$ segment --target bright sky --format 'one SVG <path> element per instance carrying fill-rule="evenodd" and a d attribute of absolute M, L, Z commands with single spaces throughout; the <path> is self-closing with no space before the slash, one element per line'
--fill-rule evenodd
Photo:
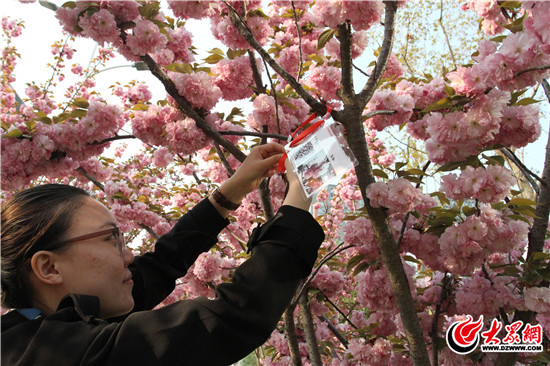
<path fill-rule="evenodd" d="M 53 56 L 50 51 L 52 45 L 55 41 L 64 40 L 59 23 L 54 16 L 54 12 L 41 6 L 38 2 L 31 4 L 22 4 L 15 0 L 3 0 L 3 5 L 0 9 L 0 16 L 9 16 L 13 19 L 20 19 L 25 21 L 25 29 L 22 35 L 15 40 L 16 45 L 21 55 L 15 70 L 17 81 L 12 85 L 23 98 L 26 84 L 33 81 L 39 84 L 48 81 L 52 73 L 45 67 L 48 62 L 53 62 Z M 96 77 L 97 89 L 102 92 L 102 96 L 109 100 L 110 93 L 107 88 L 118 80 L 123 85 L 132 80 L 140 81 L 146 83 L 153 93 L 153 100 L 164 98 L 165 92 L 159 81 L 147 71 L 138 71 L 131 67 L 118 67 L 99 73 Z M 550 107 L 543 93 L 539 91 L 537 98 L 545 100 L 539 104 L 545 115 L 541 121 L 543 133 L 537 142 L 525 148 L 525 164 L 540 175 L 544 162 L 544 153 L 548 138 Z M 187 21 L 187 27 L 194 35 L 194 44 L 200 46 L 200 50 L 209 50 L 215 47 L 226 48 L 214 39 L 211 35 L 209 22 L 195 21 Z M 74 63 L 79 63 L 85 67 L 94 55 L 95 42 L 87 39 L 78 38 L 74 46 L 77 51 L 74 58 L 70 60 L 65 71 L 67 85 L 77 80 L 71 78 L 70 66 Z M 107 68 L 132 64 L 120 56 L 108 62 Z M 227 103 L 216 107 L 217 111 L 228 113 L 235 106 L 239 106 L 234 103 Z M 58 5 L 62 5 L 66 0 L 51 0 Z M 200 54 L 197 59 L 205 57 Z"/>

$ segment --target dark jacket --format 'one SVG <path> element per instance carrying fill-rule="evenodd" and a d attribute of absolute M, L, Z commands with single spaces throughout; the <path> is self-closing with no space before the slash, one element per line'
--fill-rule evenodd
<path fill-rule="evenodd" d="M 92 296 L 73 294 L 64 297 L 55 313 L 29 321 L 15 310 L 2 317 L 1 356 L 2 366 L 17 365 L 105 365 L 121 366 L 126 365 L 227 365 L 238 361 L 266 341 L 289 303 L 302 279 L 309 274 L 317 255 L 317 251 L 324 238 L 322 229 L 308 212 L 289 206 L 283 206 L 273 219 L 254 231 L 249 241 L 252 256 L 234 272 L 233 281 L 217 286 L 215 299 L 200 298 L 181 301 L 156 310 L 150 310 L 166 297 L 174 288 L 174 281 L 185 274 L 200 253 L 209 250 L 216 242 L 219 233 L 229 222 L 222 219 L 208 200 L 204 200 L 182 217 L 171 231 L 160 238 L 155 247 L 155 251 L 136 258 L 130 267 L 133 272 L 135 307 L 131 314 L 117 321 L 99 320 L 99 298 Z"/>

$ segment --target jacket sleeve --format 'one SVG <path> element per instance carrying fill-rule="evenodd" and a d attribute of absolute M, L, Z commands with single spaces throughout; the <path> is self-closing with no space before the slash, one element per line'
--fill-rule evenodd
<path fill-rule="evenodd" d="M 133 311 L 149 310 L 153 308 L 170 294 L 175 286 L 175 280 L 185 275 L 187 271 L 201 253 L 210 250 L 217 241 L 217 236 L 230 222 L 226 219 L 222 218 L 207 198 L 200 202 L 190 211 L 182 216 L 170 232 L 162 236 L 156 243 L 154 252 L 144 254 L 135 258 L 133 263 L 129 267 L 132 273 L 134 282 L 133 293 L 135 304 Z"/>
<path fill-rule="evenodd" d="M 108 360 L 107 365 L 154 364 L 208 365 L 227 365 L 238 361 L 267 340 L 304 277 L 310 273 L 316 258 L 318 249 L 324 239 L 324 233 L 319 225 L 308 212 L 289 206 L 283 206 L 274 218 L 255 231 L 249 242 L 252 256 L 235 271 L 232 282 L 218 286 L 215 299 L 200 298 L 181 301 L 157 310 L 133 313 L 124 322 L 120 323 L 116 333 L 116 343 L 131 346 L 132 351 L 124 353 L 115 347 Z"/>

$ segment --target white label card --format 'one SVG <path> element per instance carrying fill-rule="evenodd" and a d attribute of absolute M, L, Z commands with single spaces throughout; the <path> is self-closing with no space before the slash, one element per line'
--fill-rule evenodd
<path fill-rule="evenodd" d="M 308 136 L 296 146 L 292 147 L 286 146 L 288 158 L 292 164 L 301 182 L 303 188 L 308 198 L 315 194 L 331 183 L 338 180 L 353 167 L 353 162 L 347 154 L 351 153 L 344 138 L 337 129 L 337 125 L 330 119 L 324 122 L 318 129 Z"/>

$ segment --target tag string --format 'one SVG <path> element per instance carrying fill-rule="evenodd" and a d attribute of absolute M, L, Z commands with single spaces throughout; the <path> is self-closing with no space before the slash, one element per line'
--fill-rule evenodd
<path fill-rule="evenodd" d="M 289 141 L 291 141 L 289 146 L 290 148 L 295 147 L 298 143 L 311 134 L 317 130 L 331 114 L 333 108 L 327 105 L 327 110 L 324 116 L 303 131 L 295 138 L 294 137 L 298 131 L 300 131 L 304 126 L 313 121 L 314 121 L 317 116 L 315 113 L 311 114 L 289 137 Z M 278 164 L 277 169 L 280 173 L 284 173 L 286 170 L 285 166 L 285 162 L 288 157 L 286 151 L 281 158 Z"/>

